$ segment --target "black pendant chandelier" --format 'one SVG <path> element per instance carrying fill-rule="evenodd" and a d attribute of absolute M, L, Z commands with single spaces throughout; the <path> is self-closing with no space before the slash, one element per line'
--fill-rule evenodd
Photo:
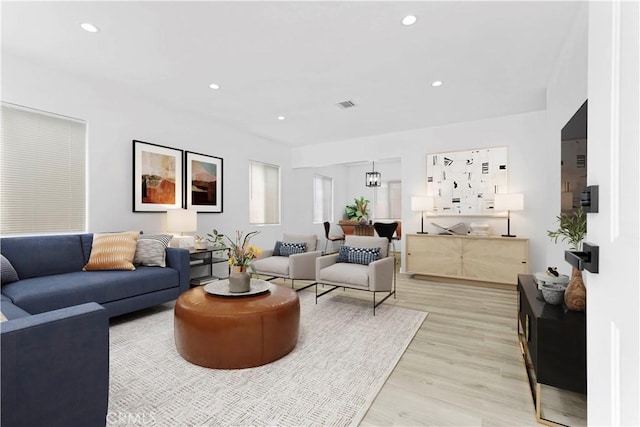
<path fill-rule="evenodd" d="M 381 185 L 381 175 L 379 172 L 375 171 L 375 162 L 372 162 L 372 171 L 370 172 L 366 172 L 365 177 L 365 185 L 368 187 L 380 187 Z"/>

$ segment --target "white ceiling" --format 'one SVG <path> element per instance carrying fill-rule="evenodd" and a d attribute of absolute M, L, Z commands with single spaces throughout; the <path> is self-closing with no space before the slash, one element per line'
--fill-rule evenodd
<path fill-rule="evenodd" d="M 2 2 L 2 52 L 37 59 L 99 80 L 109 79 L 127 87 L 132 93 L 199 114 L 268 139 L 294 146 L 313 144 L 543 109 L 545 105 L 545 85 L 580 5 L 575 2 L 237 2 Z M 410 28 L 399 24 L 405 14 L 415 14 L 419 21 Z M 78 25 L 90 21 L 102 30 L 96 34 L 85 33 Z M 353 99 L 357 108 L 341 110 L 336 103 Z M 216 92 L 207 86 L 214 81 L 222 87 Z M 445 81 L 438 89 L 430 85 L 433 80 Z M 287 116 L 285 121 L 277 121 L 279 115 Z"/>

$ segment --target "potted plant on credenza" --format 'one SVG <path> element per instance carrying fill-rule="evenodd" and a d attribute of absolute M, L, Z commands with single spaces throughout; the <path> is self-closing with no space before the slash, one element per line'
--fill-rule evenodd
<path fill-rule="evenodd" d="M 586 234 L 586 214 L 581 207 L 570 213 L 562 213 L 556 218 L 560 226 L 555 230 L 547 230 L 548 236 L 556 242 L 560 239 L 569 243 L 570 247 L 573 251 L 580 251 L 581 249 L 583 240 Z M 568 309 L 576 311 L 584 311 L 586 307 L 586 290 L 583 280 L 581 271 L 573 267 L 570 281 L 565 292 L 564 301 Z"/>

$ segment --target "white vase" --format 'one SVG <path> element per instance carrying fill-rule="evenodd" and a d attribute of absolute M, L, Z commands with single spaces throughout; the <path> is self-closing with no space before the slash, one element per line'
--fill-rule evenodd
<path fill-rule="evenodd" d="M 235 266 L 233 270 L 230 274 L 228 279 L 229 285 L 229 293 L 244 293 L 249 292 L 250 288 L 250 282 L 251 278 L 250 274 L 243 269 L 236 269 Z"/>

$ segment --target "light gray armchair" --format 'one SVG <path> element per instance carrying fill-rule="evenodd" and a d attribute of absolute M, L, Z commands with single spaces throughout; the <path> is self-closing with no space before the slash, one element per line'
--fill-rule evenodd
<path fill-rule="evenodd" d="M 315 280 L 315 260 L 321 255 L 321 251 L 317 251 L 317 243 L 318 237 L 314 234 L 291 234 L 283 233 L 283 240 L 272 249 L 264 250 L 261 257 L 252 262 L 253 273 L 269 277 L 265 280 L 271 280 L 277 278 L 281 278 L 290 279 L 293 288 L 295 280 Z M 295 244 L 304 244 L 304 249 L 299 254 L 300 248 Z M 273 254 L 276 247 L 279 253 Z"/>
<path fill-rule="evenodd" d="M 316 259 L 315 271 L 316 301 L 321 296 L 341 287 L 372 292 L 373 296 L 373 312 L 374 316 L 376 307 L 396 293 L 395 258 L 388 256 L 388 239 L 383 237 L 361 236 L 347 235 L 339 253 L 320 257 Z M 334 287 L 318 294 L 317 284 L 329 285 Z M 384 292 L 388 294 L 380 301 L 376 302 L 376 292 Z"/>

